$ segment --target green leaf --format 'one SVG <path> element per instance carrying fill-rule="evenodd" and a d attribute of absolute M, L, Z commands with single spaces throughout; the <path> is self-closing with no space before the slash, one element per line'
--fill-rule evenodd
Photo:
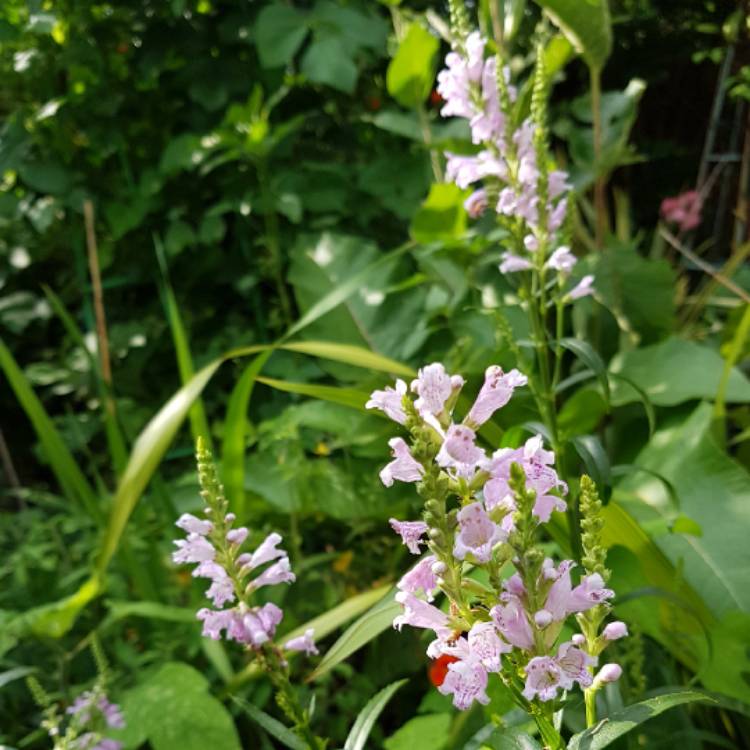
<path fill-rule="evenodd" d="M 568 750 L 602 750 L 620 737 L 626 734 L 644 722 L 674 707 L 694 702 L 717 703 L 709 695 L 695 691 L 686 690 L 651 698 L 630 706 L 616 713 L 583 732 L 575 735 L 568 744 Z"/>
<path fill-rule="evenodd" d="M 264 68 L 272 68 L 287 65 L 298 51 L 308 32 L 307 22 L 304 15 L 294 8 L 285 4 L 272 4 L 264 7 L 257 17 L 255 29 L 255 42 L 261 64 Z"/>
<path fill-rule="evenodd" d="M 438 713 L 422 716 L 418 716 L 410 720 L 383 742 L 385 750 L 440 750 L 445 747 L 449 737 L 449 731 L 452 720 L 451 713 Z"/>
<path fill-rule="evenodd" d="M 393 620 L 401 611 L 401 605 L 396 602 L 393 596 L 394 590 L 390 590 L 380 601 L 348 628 L 326 653 L 322 660 L 308 679 L 315 680 L 328 672 L 335 666 L 343 661 L 360 648 L 372 640 L 388 628 L 392 626 Z"/>
<path fill-rule="evenodd" d="M 604 488 L 611 485 L 611 472 L 609 459 L 598 437 L 593 435 L 584 435 L 574 437 L 571 442 L 584 463 L 587 471 L 592 478 L 599 487 Z"/>
<path fill-rule="evenodd" d="M 316 640 L 322 639 L 362 612 L 371 608 L 393 589 L 389 585 L 385 585 L 353 596 L 326 612 L 301 625 L 283 636 L 284 641 L 303 635 L 306 630 L 312 628 L 314 631 Z M 229 687 L 230 691 L 235 689 L 259 673 L 258 666 L 252 663 L 238 674 Z M 289 659 L 295 654 L 288 654 Z"/>
<path fill-rule="evenodd" d="M 418 21 L 410 24 L 402 41 L 394 57 L 388 67 L 386 79 L 388 91 L 402 106 L 413 109 L 419 107 L 430 93 L 435 76 L 436 59 L 440 44 L 437 38 L 432 35 Z"/>
<path fill-rule="evenodd" d="M 369 393 L 355 389 L 306 383 L 299 383 L 263 377 L 258 377 L 256 381 L 281 391 L 303 395 L 322 400 L 340 404 L 361 410 L 365 410 L 365 404 L 369 398 Z"/>
<path fill-rule="evenodd" d="M 643 257 L 632 244 L 616 244 L 612 241 L 603 252 L 589 256 L 581 266 L 581 270 L 594 274 L 596 281 L 596 296 L 612 313 L 621 329 L 627 333 L 635 340 L 649 342 L 657 341 L 672 333 L 675 328 L 675 302 L 676 272 L 664 258 L 656 260 Z"/>
<path fill-rule="evenodd" d="M 631 379 L 619 373 L 610 372 L 609 377 L 614 380 L 618 380 L 630 387 L 637 396 L 643 406 L 648 421 L 649 429 L 649 437 L 653 436 L 656 426 L 656 416 L 653 404 L 647 393 L 636 383 Z"/>
<path fill-rule="evenodd" d="M 281 344 L 279 348 L 348 364 L 365 369 L 394 374 L 409 378 L 415 377 L 415 370 L 395 360 L 357 346 L 320 341 L 305 341 Z"/>
<path fill-rule="evenodd" d="M 570 351 L 590 369 L 595 373 L 602 387 L 606 403 L 611 401 L 606 366 L 599 355 L 588 342 L 573 338 L 564 338 L 559 341 L 560 346 Z"/>
<path fill-rule="evenodd" d="M 120 702 L 126 721 L 126 728 L 113 735 L 124 743 L 127 748 L 135 748 L 147 741 L 154 750 L 203 750 L 207 747 L 215 747 L 224 750 L 241 750 L 239 739 L 231 717 L 225 707 L 208 692 L 208 681 L 196 670 L 184 663 L 168 662 L 148 678 L 126 694 Z"/>
<path fill-rule="evenodd" d="M 129 601 L 107 600 L 106 605 L 110 611 L 105 624 L 113 623 L 123 619 L 138 617 L 173 622 L 196 623 L 195 610 L 192 608 L 180 607 L 148 601 Z"/>
<path fill-rule="evenodd" d="M 20 166 L 18 171 L 21 178 L 32 189 L 41 193 L 60 195 L 67 193 L 72 188 L 72 178 L 70 173 L 60 164 L 48 162 L 35 162 L 31 163 L 25 163 Z"/>
<path fill-rule="evenodd" d="M 612 372 L 631 381 L 644 391 L 653 404 L 660 406 L 672 406 L 694 399 L 712 399 L 715 395 L 722 377 L 724 362 L 720 354 L 710 347 L 681 339 L 671 338 L 661 343 L 623 353 L 615 357 L 610 366 Z M 736 403 L 750 402 L 750 382 L 738 369 L 733 369 L 727 380 L 726 401 Z M 639 395 L 625 382 L 617 384 L 613 392 L 613 404 L 620 405 L 638 400 Z"/>
<path fill-rule="evenodd" d="M 725 454 L 711 436 L 711 406 L 705 403 L 697 407 L 686 421 L 659 431 L 636 459 L 635 464 L 657 471 L 673 484 L 680 501 L 680 512 L 698 524 L 704 532 L 701 537 L 674 534 L 658 538 L 657 544 L 674 563 L 682 566 L 682 574 L 718 616 L 734 608 L 750 612 L 750 591 L 745 583 L 750 577 L 750 558 L 747 554 L 747 529 L 750 522 L 750 476 L 745 469 Z M 672 521 L 672 506 L 661 481 L 655 481 L 641 475 L 636 475 L 617 486 L 615 495 L 637 519 L 644 522 L 657 517 Z"/>
<path fill-rule="evenodd" d="M 232 391 L 227 409 L 224 427 L 222 447 L 222 477 L 231 508 L 240 520 L 244 520 L 245 506 L 245 456 L 248 407 L 257 377 L 271 355 L 272 349 L 258 355 L 245 369 Z"/>
<path fill-rule="evenodd" d="M 415 241 L 425 243 L 441 241 L 448 242 L 457 240 L 463 237 L 466 229 L 467 216 L 463 205 L 467 193 L 453 184 L 437 183 L 431 186 L 429 194 L 413 218 L 410 228 L 410 234 Z"/>
<path fill-rule="evenodd" d="M 101 519 L 102 515 L 96 493 L 78 466 L 60 434 L 4 342 L 0 338 L 0 366 L 25 413 L 29 419 L 40 442 L 50 466 L 66 497 L 83 508 L 95 519 Z"/>
<path fill-rule="evenodd" d="M 188 337 L 176 299 L 170 282 L 168 269 L 164 255 L 163 247 L 159 239 L 155 234 L 154 239 L 155 249 L 161 273 L 161 285 L 162 297 L 173 340 L 181 381 L 184 385 L 192 378 L 195 373 Z M 211 447 L 211 435 L 202 400 L 198 394 L 189 410 L 191 426 L 194 441 L 202 436 Z"/>
<path fill-rule="evenodd" d="M 498 728 L 484 742 L 484 746 L 496 750 L 541 750 L 541 746 L 533 737 L 519 729 L 511 728 Z"/>
<path fill-rule="evenodd" d="M 301 63 L 301 70 L 312 82 L 326 85 L 348 94 L 353 94 L 358 76 L 358 69 L 347 50 L 342 40 L 337 36 L 327 34 L 315 39 L 303 56 Z"/>
<path fill-rule="evenodd" d="M 291 750 L 310 750 L 308 743 L 304 741 L 297 735 L 276 719 L 255 706 L 233 695 L 232 699 L 241 709 L 245 713 L 256 723 L 285 746 Z"/>
<path fill-rule="evenodd" d="M 571 42 L 578 52 L 582 54 L 589 66 L 595 69 L 601 69 L 609 56 L 612 48 L 612 34 L 608 0 L 536 0 Z"/>
<path fill-rule="evenodd" d="M 343 750 L 364 750 L 365 745 L 374 724 L 380 714 L 396 691 L 409 680 L 403 679 L 394 682 L 379 691 L 365 706 L 358 715 L 348 735 Z"/>

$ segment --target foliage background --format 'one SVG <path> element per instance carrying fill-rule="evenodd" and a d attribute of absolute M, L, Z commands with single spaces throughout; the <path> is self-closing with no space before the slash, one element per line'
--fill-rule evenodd
<path fill-rule="evenodd" d="M 440 102 L 428 92 L 419 107 L 405 107 L 387 84 L 388 66 L 399 48 L 391 23 L 428 11 L 446 17 L 442 3 L 406 2 L 398 10 L 364 0 L 300 2 L 36 2 L 7 1 L 0 19 L 0 336 L 94 490 L 98 512 L 74 506 L 76 492 L 65 493 L 14 389 L 0 387 L 0 425 L 14 470 L 3 470 L 0 582 L 0 642 L 2 743 L 42 747 L 35 710 L 15 670 L 41 669 L 64 697 L 93 674 L 80 647 L 96 627 L 114 664 L 117 693 L 137 707 L 183 680 L 182 717 L 194 705 L 212 705 L 219 738 L 232 735 L 225 710 L 208 695 L 232 689 L 258 705 L 271 704 L 264 682 L 233 683 L 241 659 L 201 640 L 191 617 L 201 594 L 167 562 L 175 514 L 197 507 L 190 430 L 180 430 L 131 519 L 109 573 L 106 590 L 62 626 L 66 613 L 27 614 L 80 590 L 101 547 L 106 514 L 123 463 L 102 414 L 108 395 L 95 360 L 96 340 L 82 208 L 87 197 L 95 206 L 117 421 L 127 447 L 188 376 L 232 347 L 274 342 L 320 299 L 355 278 L 348 298 L 295 337 L 357 345 L 414 367 L 438 358 L 477 380 L 489 362 L 513 363 L 493 310 L 502 309 L 520 340 L 526 333 L 495 270 L 499 253 L 487 226 L 468 228 L 456 191 L 430 190 L 440 167 L 427 145 L 458 147 L 467 134 L 437 116 Z M 614 228 L 605 253 L 588 257 L 600 280 L 600 297 L 577 308 L 573 332 L 591 340 L 611 371 L 626 375 L 648 393 L 657 432 L 651 438 L 643 406 L 622 381 L 613 381 L 612 410 L 590 384 L 569 393 L 561 413 L 572 434 L 596 434 L 610 459 L 598 466 L 617 503 L 641 524 L 613 554 L 623 609 L 644 630 L 645 671 L 650 687 L 685 682 L 695 671 L 707 687 L 748 703 L 750 608 L 747 592 L 748 450 L 750 383 L 736 370 L 718 404 L 729 403 L 723 434 L 716 433 L 717 395 L 733 341 L 739 363 L 748 348 L 740 335 L 743 307 L 715 290 L 698 306 L 708 282 L 694 266 L 664 247 L 655 228 L 660 200 L 695 184 L 719 68 L 732 41 L 734 2 L 625 1 L 611 4 L 616 44 L 605 70 Z M 372 415 L 257 384 L 238 433 L 226 407 L 248 361 L 235 359 L 219 370 L 190 416 L 194 432 L 206 422 L 218 448 L 230 444 L 246 454 L 242 507 L 257 536 L 274 526 L 288 533 L 301 582 L 284 596 L 289 628 L 397 576 L 408 563 L 384 521 L 414 511 L 408 491 L 385 493 L 376 476 L 386 450 L 388 427 Z M 328 735 L 342 742 L 351 717 L 374 691 L 401 675 L 415 675 L 377 729 L 390 750 L 451 730 L 449 748 L 483 724 L 475 714 L 462 727 L 428 686 L 418 639 L 387 632 L 316 683 L 317 713 Z M 571 59 L 560 74 L 551 99 L 556 146 L 584 196 L 593 176 L 585 105 L 589 74 L 581 59 Z M 296 383 L 345 386 L 349 402 L 383 382 L 382 372 L 278 350 L 263 368 L 264 377 Z M 729 198 L 710 200 L 693 243 L 717 268 L 740 252 L 731 234 L 737 168 L 722 173 Z M 673 736 L 674 726 L 694 728 L 685 740 L 699 748 L 701 732 L 738 742 L 743 733 L 710 713 L 680 711 L 653 730 L 655 737 Z M 540 11 L 529 3 L 508 3 L 521 8 L 514 63 L 523 77 Z M 720 144 L 731 144 L 733 117 L 745 118 L 741 97 L 730 101 L 718 131 Z M 507 428 L 534 417 L 524 400 L 501 418 Z M 635 463 L 664 475 L 666 483 L 642 471 L 610 474 L 610 467 Z M 740 259 L 730 269 L 736 283 L 747 290 L 750 278 Z M 128 738 L 168 749 L 169 740 L 144 734 Z M 243 715 L 235 717 L 243 740 L 257 732 Z M 623 698 L 638 695 L 637 668 Z M 585 251 L 586 206 L 582 204 L 581 249 Z"/>

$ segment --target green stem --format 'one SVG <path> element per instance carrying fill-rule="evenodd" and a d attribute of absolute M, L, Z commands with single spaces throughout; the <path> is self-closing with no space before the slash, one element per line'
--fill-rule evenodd
<path fill-rule="evenodd" d="M 587 728 L 591 727 L 597 722 L 596 703 L 596 691 L 592 689 L 584 689 L 585 707 Z"/>

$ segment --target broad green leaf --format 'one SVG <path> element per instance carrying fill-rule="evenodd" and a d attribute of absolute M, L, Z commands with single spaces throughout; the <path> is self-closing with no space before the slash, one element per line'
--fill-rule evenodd
<path fill-rule="evenodd" d="M 658 406 L 671 406 L 695 399 L 712 399 L 716 395 L 724 368 L 724 361 L 718 352 L 707 346 L 676 338 L 671 338 L 661 343 L 616 355 L 610 366 L 611 372 L 631 380 L 647 394 L 652 403 Z M 745 403 L 750 401 L 750 381 L 739 371 L 733 368 L 727 380 L 726 401 L 732 403 Z M 613 390 L 613 404 L 620 405 L 638 400 L 638 394 L 624 382 L 618 382 Z"/>
<path fill-rule="evenodd" d="M 95 491 L 81 471 L 60 434 L 4 342 L 0 338 L 0 366 L 25 413 L 29 419 L 40 442 L 50 466 L 66 497 L 72 502 L 79 504 L 95 519 L 101 519 L 102 514 Z"/>
<path fill-rule="evenodd" d="M 382 600 L 385 595 L 392 590 L 390 585 L 386 585 L 353 596 L 325 613 L 316 617 L 283 636 L 284 642 L 301 635 L 308 629 L 313 628 L 316 640 L 322 639 L 352 619 Z M 245 682 L 258 674 L 259 670 L 255 664 L 251 664 L 238 674 L 229 687 L 230 690 L 234 690 Z M 294 654 L 289 654 L 290 658 Z"/>
<path fill-rule="evenodd" d="M 616 713 L 583 732 L 575 735 L 568 744 L 568 750 L 602 750 L 619 738 L 637 727 L 644 722 L 674 707 L 692 702 L 717 703 L 710 696 L 696 691 L 684 690 L 651 698 L 630 706 L 621 711 Z"/>
<path fill-rule="evenodd" d="M 262 66 L 266 68 L 280 67 L 289 63 L 302 44 L 308 32 L 307 22 L 303 14 L 290 5 L 275 3 L 263 8 L 257 18 L 255 29 L 255 40 L 259 58 Z"/>
<path fill-rule="evenodd" d="M 358 71 L 357 67 L 341 38 L 337 35 L 325 34 L 314 40 L 302 57 L 301 70 L 313 83 L 324 84 L 348 94 L 352 94 L 356 86 Z"/>
<path fill-rule="evenodd" d="M 590 67 L 599 70 L 603 67 L 612 50 L 612 34 L 608 0 L 536 0 L 584 58 Z"/>
<path fill-rule="evenodd" d="M 673 484 L 680 501 L 680 512 L 697 523 L 703 531 L 702 537 L 675 534 L 661 537 L 655 542 L 673 562 L 680 565 L 685 578 L 719 617 L 732 608 L 750 612 L 750 591 L 746 584 L 750 576 L 750 557 L 747 553 L 747 529 L 750 522 L 750 474 L 718 447 L 710 433 L 712 415 L 710 405 L 704 403 L 699 406 L 685 422 L 658 431 L 634 462 L 657 472 Z M 645 522 L 656 517 L 672 520 L 672 505 L 661 481 L 639 474 L 619 484 L 615 495 L 639 521 Z"/>
<path fill-rule="evenodd" d="M 227 750 L 240 750 L 239 738 L 230 714 L 220 702 L 210 694 L 208 682 L 197 670 L 186 664 L 175 662 L 167 662 L 162 667 L 131 690 L 120 701 L 127 726 L 112 736 L 124 742 L 125 748 L 135 748 L 147 741 L 154 750 L 204 750 L 207 746 Z"/>
<path fill-rule="evenodd" d="M 412 718 L 392 735 L 384 741 L 384 750 L 441 750 L 446 747 L 449 736 L 449 731 L 452 721 L 452 716 L 448 713 L 438 713 Z"/>
<path fill-rule="evenodd" d="M 306 742 L 276 719 L 250 703 L 233 695 L 232 699 L 240 708 L 247 715 L 267 732 L 285 746 L 291 750 L 310 750 L 308 743 Z"/>
<path fill-rule="evenodd" d="M 456 241 L 463 237 L 466 229 L 467 215 L 463 204 L 468 194 L 453 184 L 443 183 L 436 183 L 431 186 L 429 194 L 413 218 L 410 228 L 410 235 L 416 242 L 425 243 L 441 241 L 446 242 Z"/>
<path fill-rule="evenodd" d="M 325 674 L 360 648 L 372 640 L 392 625 L 394 619 L 401 611 L 401 606 L 395 600 L 391 589 L 387 594 L 374 606 L 349 627 L 327 652 L 317 667 L 308 679 L 314 680 Z"/>
<path fill-rule="evenodd" d="M 575 449 L 585 464 L 587 472 L 602 490 L 611 485 L 611 471 L 608 456 L 598 437 L 593 435 L 582 435 L 574 437 L 571 441 Z"/>
<path fill-rule="evenodd" d="M 378 717 L 396 691 L 409 680 L 403 679 L 392 683 L 381 690 L 368 702 L 358 715 L 348 735 L 343 750 L 363 750 L 373 726 Z"/>
<path fill-rule="evenodd" d="M 609 382 L 607 375 L 606 366 L 599 355 L 590 344 L 582 340 L 573 338 L 564 338 L 559 341 L 559 345 L 571 352 L 585 365 L 596 374 L 603 390 L 605 400 L 608 404 L 610 400 Z"/>
<path fill-rule="evenodd" d="M 430 93 L 435 76 L 436 60 L 440 45 L 439 40 L 427 31 L 418 21 L 410 24 L 387 71 L 386 81 L 388 91 L 402 106 L 412 109 L 419 107 Z"/>
<path fill-rule="evenodd" d="M 672 333 L 675 328 L 675 296 L 676 274 L 671 265 L 664 259 L 655 260 L 643 257 L 632 244 L 617 244 L 613 240 L 603 252 L 588 256 L 581 265 L 581 271 L 594 274 L 596 297 L 611 311 L 619 326 L 631 339 L 648 343 L 660 340 Z"/>
<path fill-rule="evenodd" d="M 533 737 L 519 729 L 513 728 L 497 728 L 485 741 L 483 747 L 491 748 L 493 750 L 541 750 L 541 746 Z"/>

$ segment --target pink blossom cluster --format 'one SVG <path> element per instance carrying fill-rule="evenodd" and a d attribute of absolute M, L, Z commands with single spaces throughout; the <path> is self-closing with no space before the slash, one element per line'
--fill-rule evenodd
<path fill-rule="evenodd" d="M 225 631 L 226 638 L 257 649 L 272 640 L 284 614 L 278 606 L 270 602 L 260 606 L 250 606 L 246 600 L 253 592 L 265 586 L 293 582 L 295 578 L 287 553 L 279 547 L 282 537 L 277 533 L 270 533 L 253 552 L 242 552 L 241 548 L 250 533 L 246 527 L 231 528 L 236 517 L 230 512 L 216 522 L 185 513 L 175 523 L 188 534 L 186 538 L 174 541 L 178 549 L 172 553 L 173 562 L 180 564 L 197 564 L 192 576 L 210 579 L 211 583 L 205 594 L 215 608 L 201 608 L 196 617 L 203 622 L 203 635 L 218 641 Z M 287 641 L 285 649 L 317 653 L 313 640 L 313 630 L 308 630 L 304 636 Z M 207 515 L 212 515 L 212 508 L 206 508 Z M 227 603 L 234 606 L 224 608 Z"/>
<path fill-rule="evenodd" d="M 524 698 L 548 701 L 577 683 L 584 688 L 617 678 L 619 667 L 609 664 L 595 679 L 593 669 L 597 658 L 582 648 L 585 640 L 581 634 L 554 648 L 566 619 L 608 602 L 615 596 L 598 573 L 582 576 L 576 585 L 570 577 L 575 563 L 566 560 L 556 566 L 550 558 L 544 559 L 532 581 L 516 572 L 505 580 L 490 604 L 480 601 L 471 608 L 475 621 L 456 620 L 453 604 L 449 615 L 432 603 L 441 589 L 449 565 L 460 567 L 465 560 L 476 566 L 492 565 L 503 555 L 508 560 L 508 542 L 516 528 L 516 499 L 510 485 L 513 463 L 523 470 L 527 489 L 534 492 L 532 516 L 536 524 L 549 521 L 553 511 L 565 511 L 567 487 L 556 473 L 554 452 L 545 449 L 541 436 L 531 437 L 522 447 L 500 449 L 490 455 L 478 444 L 476 431 L 509 401 L 515 389 L 526 384 L 526 377 L 516 370 L 505 373 L 498 365 L 487 369 L 482 387 L 462 422 L 453 423 L 453 409 L 465 381 L 460 375 L 450 375 L 440 362 L 422 368 L 408 389 L 405 381 L 372 393 L 367 408 L 376 408 L 401 425 L 414 426 L 408 415 L 418 415 L 420 435 L 428 434 L 434 445 L 434 465 L 420 463 L 402 437 L 389 441 L 394 458 L 379 474 L 386 487 L 396 481 L 419 483 L 427 474 L 443 476 L 460 503 L 455 511 L 447 558 L 432 543 L 427 521 L 390 519 L 391 526 L 411 553 L 417 555 L 429 544 L 432 554 L 426 554 L 400 579 L 396 599 L 404 608 L 393 624 L 399 630 L 405 625 L 434 631 L 435 638 L 426 651 L 430 658 L 454 657 L 439 691 L 451 695 L 459 710 L 490 701 L 486 691 L 489 675 L 503 670 L 503 655 L 509 655 L 525 669 Z M 611 623 L 604 631 L 596 654 L 610 641 L 627 635 L 624 623 Z"/>
<path fill-rule="evenodd" d="M 446 67 L 438 75 L 438 92 L 445 102 L 440 114 L 446 117 L 457 116 L 468 120 L 473 143 L 481 149 L 472 155 L 447 153 L 446 177 L 464 190 L 485 180 L 499 185 L 499 193 L 479 186 L 464 203 L 471 218 L 479 217 L 488 208 L 490 192 L 497 197 L 494 209 L 500 216 L 521 219 L 524 225 L 523 252 L 504 252 L 499 268 L 503 274 L 532 270 L 537 264 L 535 256 L 540 250 L 540 238 L 554 250 L 538 262 L 557 274 L 561 284 L 568 278 L 577 260 L 567 246 L 556 240 L 565 220 L 571 186 L 566 172 L 557 169 L 541 174 L 534 139 L 537 124 L 529 117 L 513 133 L 509 132 L 513 112 L 504 112 L 498 89 L 497 73 L 500 62 L 497 56 L 485 58 L 486 41 L 479 32 L 472 32 L 460 47 L 450 52 L 445 59 Z M 586 276 L 566 294 L 566 300 L 573 300 L 591 294 L 593 277 Z M 516 90 L 510 83 L 510 70 L 503 69 L 507 102 L 512 103 L 516 97 Z M 546 198 L 541 197 L 540 181 L 544 178 Z"/>
<path fill-rule="evenodd" d="M 70 746 L 80 750 L 120 750 L 122 743 L 116 740 L 104 737 L 101 730 L 112 729 L 121 729 L 125 727 L 125 721 L 119 706 L 108 699 L 101 689 L 81 693 L 65 712 L 75 721 L 75 727 L 86 730 L 75 739 Z"/>

